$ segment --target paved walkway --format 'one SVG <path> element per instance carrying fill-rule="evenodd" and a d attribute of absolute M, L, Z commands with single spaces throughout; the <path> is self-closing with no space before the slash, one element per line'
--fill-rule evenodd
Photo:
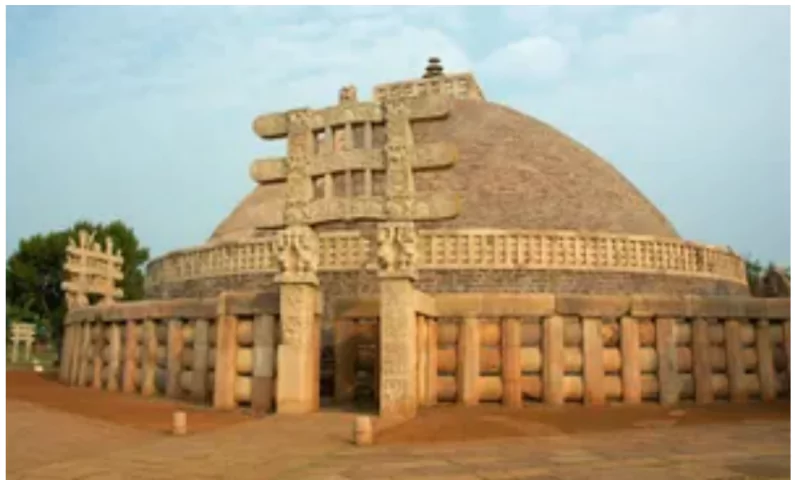
<path fill-rule="evenodd" d="M 790 426 L 788 422 L 755 422 L 693 427 L 658 427 L 605 433 L 513 439 L 461 444 L 354 447 L 348 443 L 352 424 L 351 414 L 325 413 L 301 417 L 273 417 L 234 426 L 218 431 L 180 438 L 145 433 L 11 400 L 7 401 L 7 473 L 9 479 L 260 479 L 310 480 L 403 479 L 589 479 L 636 480 L 789 478 L 790 452 Z"/>

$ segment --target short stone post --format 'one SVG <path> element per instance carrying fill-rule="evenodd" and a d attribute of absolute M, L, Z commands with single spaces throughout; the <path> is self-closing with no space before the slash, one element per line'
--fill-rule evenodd
<path fill-rule="evenodd" d="M 564 350 L 564 317 L 556 316 L 544 318 L 543 330 L 543 390 L 544 402 L 551 405 L 563 405 L 565 398 L 563 387 L 564 367 L 565 363 Z"/>
<path fill-rule="evenodd" d="M 478 319 L 470 316 L 463 319 L 460 325 L 460 330 L 458 348 L 457 389 L 459 393 L 459 402 L 467 406 L 477 406 L 480 400 L 479 384 L 480 370 L 480 340 Z"/>
<path fill-rule="evenodd" d="M 756 342 L 758 362 L 758 370 L 760 383 L 761 397 L 763 401 L 774 401 L 777 397 L 777 382 L 774 362 L 773 345 L 771 337 L 769 319 L 760 319 L 757 323 Z"/>
<path fill-rule="evenodd" d="M 335 343 L 334 347 L 335 361 L 335 370 L 334 375 L 335 383 L 334 387 L 335 401 L 338 403 L 344 403 L 352 401 L 354 397 L 357 352 L 358 348 L 356 326 L 353 320 L 347 319 L 340 319 L 335 321 L 334 326 L 334 333 Z"/>
<path fill-rule="evenodd" d="M 373 430 L 372 419 L 368 416 L 357 416 L 354 421 L 354 429 L 353 433 L 354 439 L 354 443 L 358 446 L 365 446 L 373 444 Z"/>
<path fill-rule="evenodd" d="M 252 376 L 252 397 L 251 401 L 252 409 L 258 413 L 267 413 L 273 410 L 274 396 L 274 370 L 276 355 L 275 349 L 276 341 L 276 326 L 274 316 L 269 314 L 261 314 L 255 317 L 253 326 L 254 346 L 254 362 Z"/>
<path fill-rule="evenodd" d="M 168 320 L 167 331 L 167 371 L 166 396 L 170 398 L 180 398 L 182 395 L 182 390 L 180 384 L 180 376 L 182 369 L 183 336 L 182 327 L 182 320 L 178 318 L 173 318 Z"/>
<path fill-rule="evenodd" d="M 678 403 L 680 394 L 676 333 L 676 318 L 657 318 L 656 323 L 656 343 L 658 358 L 659 401 L 663 405 L 669 406 Z"/>
<path fill-rule="evenodd" d="M 172 432 L 174 435 L 181 436 L 187 434 L 187 417 L 186 412 L 182 411 L 176 411 L 173 413 L 172 424 Z"/>
<path fill-rule="evenodd" d="M 622 378 L 623 402 L 627 404 L 639 404 L 642 400 L 640 353 L 640 343 L 639 328 L 637 320 L 632 317 L 626 316 L 621 318 L 620 323 L 621 328 L 620 339 L 622 367 Z"/>
<path fill-rule="evenodd" d="M 191 387 L 190 398 L 194 401 L 202 403 L 206 402 L 208 398 L 207 381 L 209 353 L 209 323 L 208 319 L 202 318 L 196 320 L 194 326 L 193 357 L 193 361 L 191 377 Z"/>
<path fill-rule="evenodd" d="M 424 406 L 432 406 L 438 404 L 438 324 L 436 319 L 428 319 L 427 354 L 427 362 L 426 366 L 427 370 L 426 376 L 427 380 L 426 395 Z"/>
<path fill-rule="evenodd" d="M 502 359 L 503 405 L 509 408 L 522 408 L 521 371 L 521 321 L 517 318 L 503 318 L 501 339 L 502 343 Z"/>
<path fill-rule="evenodd" d="M 693 376 L 695 388 L 695 400 L 697 404 L 708 404 L 714 402 L 714 395 L 712 379 L 711 342 L 709 336 L 709 323 L 707 319 L 698 317 L 693 320 L 692 335 L 693 365 Z"/>
<path fill-rule="evenodd" d="M 742 352 L 743 348 L 741 337 L 741 331 L 742 325 L 738 319 L 731 318 L 725 320 L 725 335 L 726 357 L 727 372 L 729 383 L 729 396 L 731 402 L 742 403 L 746 402 L 748 398 L 748 391 L 744 384 L 745 368 Z"/>
<path fill-rule="evenodd" d="M 120 362 L 120 358 L 122 354 L 121 349 L 121 327 L 119 323 L 115 321 L 107 325 L 110 332 L 109 351 L 110 359 L 109 357 L 108 377 L 106 387 L 108 391 L 118 391 L 120 387 L 119 382 Z"/>
<path fill-rule="evenodd" d="M 234 394 L 234 386 L 236 375 L 237 335 L 237 317 L 228 313 L 227 306 L 227 293 L 220 293 L 218 300 L 218 312 L 215 324 L 216 334 L 213 404 L 216 409 L 233 409 L 236 405 Z"/>
<path fill-rule="evenodd" d="M 584 404 L 598 406 L 604 405 L 605 401 L 603 353 L 603 341 L 601 333 L 602 321 L 600 318 L 593 318 L 587 317 L 582 319 L 583 339 L 583 364 Z"/>

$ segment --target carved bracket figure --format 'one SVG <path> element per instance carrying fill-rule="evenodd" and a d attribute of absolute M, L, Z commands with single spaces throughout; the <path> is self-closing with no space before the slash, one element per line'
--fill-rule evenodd
<path fill-rule="evenodd" d="M 297 225 L 288 227 L 279 232 L 274 246 L 279 273 L 278 281 L 286 283 L 304 283 L 316 285 L 318 282 L 316 273 L 319 261 L 319 241 L 316 234 L 310 227 L 303 225 Z"/>
<path fill-rule="evenodd" d="M 418 259 L 418 234 L 412 222 L 390 222 L 378 226 L 377 241 L 378 239 L 377 253 L 379 268 L 382 276 L 416 278 Z"/>

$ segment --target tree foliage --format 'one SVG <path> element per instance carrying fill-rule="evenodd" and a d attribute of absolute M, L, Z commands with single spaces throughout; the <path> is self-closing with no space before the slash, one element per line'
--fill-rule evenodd
<path fill-rule="evenodd" d="M 119 220 L 107 224 L 79 221 L 67 230 L 38 234 L 21 240 L 16 251 L 8 258 L 6 269 L 6 291 L 7 325 L 12 321 L 22 321 L 36 324 L 40 335 L 50 340 L 60 340 L 66 308 L 65 296 L 61 288 L 63 277 L 63 267 L 66 257 L 66 248 L 70 237 L 77 241 L 79 229 L 95 233 L 95 239 L 103 245 L 108 236 L 124 259 L 124 279 L 120 286 L 123 290 L 125 300 L 135 300 L 143 297 L 143 283 L 144 277 L 142 266 L 149 260 L 149 249 L 142 247 L 133 230 Z"/>
<path fill-rule="evenodd" d="M 750 255 L 745 258 L 746 274 L 749 287 L 752 294 L 757 294 L 761 289 L 763 277 L 771 269 L 775 268 L 774 262 L 768 262 L 766 265 L 758 259 L 754 258 Z M 790 268 L 788 265 L 784 270 L 788 278 L 790 275 Z"/>

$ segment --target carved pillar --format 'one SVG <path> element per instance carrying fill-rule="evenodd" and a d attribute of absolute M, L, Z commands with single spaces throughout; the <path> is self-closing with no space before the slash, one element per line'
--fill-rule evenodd
<path fill-rule="evenodd" d="M 413 283 L 416 276 L 416 247 L 417 235 L 412 222 L 388 222 L 378 226 L 378 243 L 380 306 L 379 336 L 380 342 L 379 354 L 380 360 L 379 403 L 381 416 L 400 418 L 410 418 L 416 414 L 417 406 L 417 346 L 415 294 Z"/>
<path fill-rule="evenodd" d="M 274 348 L 276 343 L 275 318 L 268 314 L 262 314 L 255 317 L 253 326 L 254 340 L 254 365 L 252 373 L 252 396 L 251 403 L 254 410 L 259 413 L 267 413 L 272 410 L 274 399 L 274 370 L 276 354 Z"/>
<path fill-rule="evenodd" d="M 319 327 L 316 317 L 318 294 L 317 288 L 318 282 L 316 275 L 319 249 L 316 233 L 306 225 L 291 225 L 281 232 L 276 245 L 280 272 L 276 280 L 280 285 L 280 317 L 281 342 L 277 350 L 277 363 L 278 367 L 276 409 L 277 413 L 305 413 L 317 409 L 316 395 L 319 379 L 318 352 L 313 351 L 319 348 L 317 335 L 314 331 Z"/>

